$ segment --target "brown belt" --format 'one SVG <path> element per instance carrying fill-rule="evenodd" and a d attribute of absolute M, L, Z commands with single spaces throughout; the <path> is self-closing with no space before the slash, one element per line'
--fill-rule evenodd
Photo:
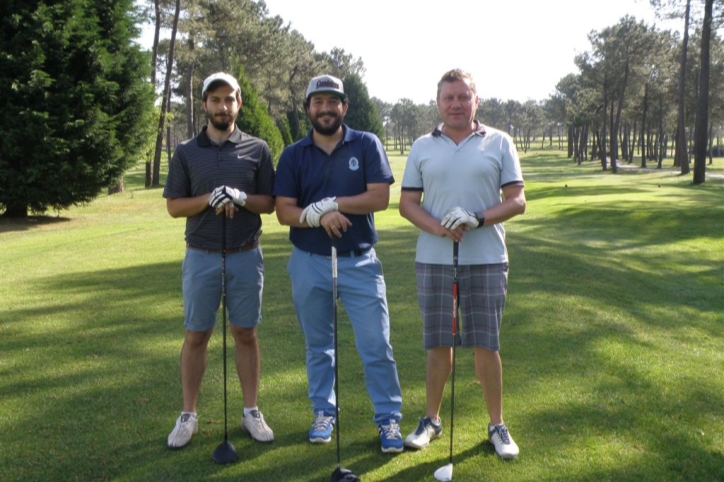
<path fill-rule="evenodd" d="M 231 254 L 239 252 L 246 251 L 253 249 L 259 246 L 259 242 L 258 241 L 242 246 L 234 248 L 226 249 L 225 252 L 227 254 Z M 222 250 L 204 248 L 193 246 L 187 243 L 187 248 L 195 250 L 202 251 L 209 253 L 221 253 Z"/>

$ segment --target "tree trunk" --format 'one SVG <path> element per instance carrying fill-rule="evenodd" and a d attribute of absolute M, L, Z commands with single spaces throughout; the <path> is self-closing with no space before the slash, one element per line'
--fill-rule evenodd
<path fill-rule="evenodd" d="M 708 158 L 709 160 L 708 165 L 712 165 L 713 161 L 713 124 L 711 123 L 709 124 L 708 141 Z"/>
<path fill-rule="evenodd" d="M 160 165 L 164 132 L 165 120 L 170 104 L 170 86 L 173 67 L 174 52 L 175 40 L 177 32 L 180 13 L 180 0 L 176 0 L 175 5 L 175 11 L 169 48 L 169 54 L 165 79 L 164 92 L 161 105 L 161 112 L 158 126 L 155 152 L 153 166 L 152 185 L 156 186 L 160 184 Z"/>
<path fill-rule="evenodd" d="M 646 126 L 648 106 L 648 93 L 649 87 L 647 82 L 645 86 L 643 102 L 640 143 L 641 147 L 641 168 L 646 168 L 647 158 L 646 132 Z"/>
<path fill-rule="evenodd" d="M 709 83 L 710 61 L 710 46 L 713 0 L 705 0 L 705 13 L 703 23 L 701 46 L 699 87 L 695 128 L 695 159 L 693 180 L 694 184 L 701 184 L 705 182 L 706 158 L 706 154 L 708 139 Z"/>
<path fill-rule="evenodd" d="M 193 138 L 196 134 L 194 127 L 194 106 L 193 83 L 193 75 L 195 68 L 194 61 L 191 61 L 187 69 L 186 76 L 186 100 L 187 136 L 188 139 Z M 192 35 L 190 35 L 187 43 L 189 51 L 193 52 L 195 42 Z M 189 56 L 193 58 L 193 55 Z"/>
<path fill-rule="evenodd" d="M 569 125 L 567 131 L 568 131 L 567 142 L 567 149 L 568 157 L 571 158 L 574 154 L 574 147 L 576 142 L 575 137 L 578 137 L 575 135 L 577 127 L 576 129 L 571 125 Z M 575 157 L 574 160 L 575 162 Z"/>
<path fill-rule="evenodd" d="M 660 144 L 658 151 L 658 157 L 657 159 L 659 167 L 660 168 L 667 151 L 668 138 L 664 131 L 663 108 L 663 95 L 659 95 L 659 129 L 658 136 Z"/>
<path fill-rule="evenodd" d="M 676 149 L 674 161 L 674 166 L 680 166 L 682 174 L 688 174 L 689 170 L 688 149 L 686 137 L 685 116 L 685 84 L 688 41 L 689 37 L 688 33 L 690 12 L 690 6 L 691 0 L 687 0 L 685 12 L 685 25 L 682 46 L 680 65 L 678 92 L 678 116 L 676 136 Z"/>
<path fill-rule="evenodd" d="M 606 171 L 608 167 L 608 161 L 606 153 L 607 152 L 606 145 L 606 135 L 607 137 L 606 125 L 608 120 L 607 116 L 608 102 L 608 77 L 606 72 L 604 77 L 603 90 L 603 105 L 601 121 L 602 126 L 600 140 L 600 157 L 603 171 Z"/>
<path fill-rule="evenodd" d="M 617 140 L 618 132 L 620 129 L 620 124 L 621 114 L 625 97 L 625 93 L 630 70 L 628 61 L 625 63 L 624 76 L 621 85 L 621 91 L 618 97 L 615 118 L 613 111 L 613 104 L 611 111 L 611 158 L 612 172 L 617 174 L 617 167 L 618 149 Z M 612 104 L 614 101 L 612 98 Z"/>
<path fill-rule="evenodd" d="M 118 181 L 116 185 L 108 188 L 107 194 L 110 195 L 124 192 L 124 181 L 122 175 L 119 181 Z"/>
<path fill-rule="evenodd" d="M 7 205 L 5 211 L 2 215 L 2 217 L 7 218 L 28 218 L 28 207 L 25 205 Z"/>
<path fill-rule="evenodd" d="M 160 39 L 160 31 L 162 23 L 160 0 L 154 0 L 155 23 L 155 27 L 152 51 L 152 65 L 151 82 L 154 92 L 156 92 L 157 66 L 158 52 L 158 46 Z M 145 187 L 151 187 L 153 182 L 152 175 L 152 171 L 150 168 L 151 161 L 147 161 L 146 166 L 146 170 Z"/>

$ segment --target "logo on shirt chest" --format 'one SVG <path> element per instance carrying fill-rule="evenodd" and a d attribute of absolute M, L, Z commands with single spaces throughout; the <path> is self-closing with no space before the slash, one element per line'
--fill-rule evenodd
<path fill-rule="evenodd" d="M 349 169 L 352 171 L 357 171 L 359 168 L 359 162 L 357 158 L 355 157 L 351 157 L 349 160 Z"/>

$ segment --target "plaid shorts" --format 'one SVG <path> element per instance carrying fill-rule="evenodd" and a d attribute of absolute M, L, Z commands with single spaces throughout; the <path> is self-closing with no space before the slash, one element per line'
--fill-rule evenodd
<path fill-rule="evenodd" d="M 508 279 L 508 263 L 488 265 L 470 265 L 458 266 L 459 306 L 462 316 L 458 316 L 458 334 L 457 345 L 467 347 L 482 347 L 492 351 L 499 351 L 499 333 L 506 299 Z M 423 345 L 425 349 L 452 346 L 452 321 L 453 301 L 452 296 L 453 274 L 452 265 L 447 265 L 416 263 L 416 273 L 418 300 L 423 320 Z"/>

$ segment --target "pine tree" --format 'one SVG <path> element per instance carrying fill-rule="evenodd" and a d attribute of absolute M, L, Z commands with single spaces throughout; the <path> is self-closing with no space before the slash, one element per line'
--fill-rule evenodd
<path fill-rule="evenodd" d="M 4 2 L 0 5 L 0 131 L 0 208 L 6 217 L 26 217 L 28 212 L 43 213 L 49 208 L 59 210 L 91 201 L 103 189 L 115 184 L 127 168 L 137 162 L 137 155 L 146 141 L 154 96 L 147 78 L 150 73 L 149 59 L 133 41 L 137 34 L 133 0 L 46 0 L 42 1 Z"/>
<path fill-rule="evenodd" d="M 239 71 L 237 77 L 241 91 L 242 101 L 242 107 L 237 119 L 236 124 L 242 131 L 246 133 L 264 140 L 269 146 L 273 158 L 275 162 L 279 157 L 284 146 L 284 142 L 281 133 L 259 100 L 258 94 L 251 85 L 242 68 Z"/>

